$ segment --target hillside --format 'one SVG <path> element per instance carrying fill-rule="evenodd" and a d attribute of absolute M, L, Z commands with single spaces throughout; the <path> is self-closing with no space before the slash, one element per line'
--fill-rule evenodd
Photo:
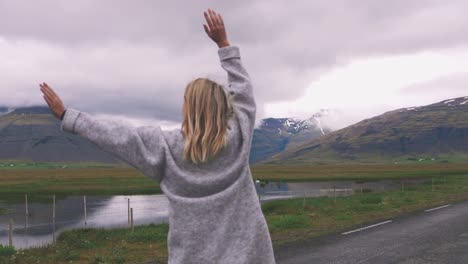
<path fill-rule="evenodd" d="M 385 162 L 418 161 L 429 160 L 437 162 L 465 162 L 464 158 L 468 157 L 468 97 L 460 97 L 425 106 L 400 109 L 388 112 L 326 135 L 301 146 L 276 155 L 266 163 L 283 164 L 324 163 L 349 162 Z"/>
<path fill-rule="evenodd" d="M 113 163 L 117 162 L 114 158 L 99 149 L 91 143 L 77 136 L 67 133 L 63 133 L 60 129 L 60 122 L 52 116 L 47 107 L 27 107 L 16 109 L 12 111 L 2 107 L 3 113 L 0 117 L 0 160 L 28 160 L 42 162 L 62 162 L 66 161 L 77 162 L 96 162 Z"/>

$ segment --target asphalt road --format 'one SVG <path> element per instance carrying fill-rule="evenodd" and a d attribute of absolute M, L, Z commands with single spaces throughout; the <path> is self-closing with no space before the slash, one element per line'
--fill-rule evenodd
<path fill-rule="evenodd" d="M 276 251 L 277 264 L 348 263 L 373 263 L 433 264 L 437 263 L 468 264 L 468 201 L 440 209 L 427 212 L 426 211 L 407 216 L 394 219 L 388 219 L 392 222 L 344 235 L 338 234 L 303 243 L 294 247 L 284 248 Z"/>

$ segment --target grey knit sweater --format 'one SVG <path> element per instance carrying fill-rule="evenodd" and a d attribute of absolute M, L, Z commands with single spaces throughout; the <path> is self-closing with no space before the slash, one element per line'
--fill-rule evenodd
<path fill-rule="evenodd" d="M 105 151 L 118 157 L 143 172 L 147 176 L 159 182 L 162 190 L 169 200 L 169 226 L 168 247 L 170 264 L 189 263 L 241 263 L 270 264 L 275 262 L 269 232 L 257 197 L 248 163 L 255 121 L 256 108 L 249 76 L 241 63 L 239 49 L 233 46 L 218 49 L 221 65 L 227 72 L 229 85 L 227 89 L 231 96 L 235 115 L 228 121 L 228 145 L 211 161 L 197 165 L 183 159 L 184 140 L 180 129 L 169 131 L 163 131 L 158 127 L 145 126 L 136 128 L 119 122 L 95 118 L 88 114 L 72 109 L 67 110 L 62 123 L 62 130 L 80 135 L 91 141 Z"/>

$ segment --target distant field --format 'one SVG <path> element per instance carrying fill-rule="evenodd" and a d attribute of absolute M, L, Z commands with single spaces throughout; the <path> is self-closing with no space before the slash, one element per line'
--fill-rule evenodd
<path fill-rule="evenodd" d="M 70 195 L 110 195 L 153 194 L 161 193 L 159 186 L 153 181 L 134 169 L 124 166 L 115 166 L 89 163 L 65 164 L 6 162 L 0 162 L 0 177 L 0 197 L 6 197 L 21 196 L 25 194 L 48 195 L 54 194 L 63 196 Z M 422 164 L 400 165 L 328 165 L 306 166 L 283 166 L 273 165 L 251 166 L 254 179 L 274 181 L 315 181 L 338 180 L 361 180 L 366 181 L 384 179 L 424 178 L 455 175 L 468 175 L 468 164 Z"/>
<path fill-rule="evenodd" d="M 323 165 L 295 166 L 291 165 L 287 166 L 283 165 L 259 165 L 251 167 L 252 172 L 254 179 L 277 181 L 315 181 L 338 180 L 368 180 L 391 179 L 414 178 L 425 178 L 429 177 L 468 174 L 468 164 L 459 164 L 444 163 L 440 164 L 416 164 L 394 165 L 382 165 L 378 164 L 362 165 Z"/>
<path fill-rule="evenodd" d="M 365 165 L 412 165 L 445 164 L 457 164 L 468 163 L 468 154 L 461 152 L 442 153 L 434 157 L 429 154 L 396 155 L 373 153 L 357 153 L 351 157 L 337 155 L 337 153 L 333 151 L 323 151 L 319 154 L 303 157 L 285 159 L 281 159 L 277 156 L 272 157 L 272 159 L 262 163 L 268 165 L 293 166 L 316 165 L 358 165 L 356 164 Z"/>
<path fill-rule="evenodd" d="M 50 194 L 63 195 L 83 195 L 81 194 L 96 195 L 139 194 L 155 194 L 161 192 L 158 185 L 154 181 L 131 168 L 117 167 L 92 167 L 72 168 L 68 167 L 66 168 L 44 168 L 4 169 L 0 169 L 0 197 L 7 198 L 25 195 L 23 194 L 46 195 Z"/>
<path fill-rule="evenodd" d="M 3 169 L 44 169 L 67 168 L 105 168 L 124 167 L 119 164 L 115 164 L 92 163 L 88 162 L 78 163 L 50 163 L 42 162 L 20 161 L 0 161 L 0 171 Z"/>

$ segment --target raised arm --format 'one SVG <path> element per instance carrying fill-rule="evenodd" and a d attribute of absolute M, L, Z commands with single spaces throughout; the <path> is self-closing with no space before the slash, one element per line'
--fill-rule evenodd
<path fill-rule="evenodd" d="M 110 120 L 100 119 L 86 113 L 75 110 L 70 108 L 66 110 L 60 98 L 46 83 L 40 85 L 45 99 L 54 115 L 58 118 L 62 118 L 62 123 L 61 127 L 64 131 L 79 135 L 89 140 L 105 151 L 119 158 L 144 173 L 145 175 L 158 181 L 162 180 L 162 169 L 164 165 L 166 144 L 159 127 L 134 127 L 124 123 Z"/>
<path fill-rule="evenodd" d="M 223 19 L 221 15 L 210 9 L 204 13 L 206 21 L 204 28 L 207 34 L 219 47 L 218 53 L 221 63 L 222 68 L 225 69 L 228 75 L 228 80 L 229 86 L 227 89 L 231 96 L 234 107 L 240 110 L 236 113 L 241 115 L 240 120 L 247 129 L 248 133 L 252 134 L 255 123 L 256 106 L 253 94 L 252 85 L 248 74 L 241 62 L 240 52 L 238 47 L 230 46 L 227 35 Z"/>

